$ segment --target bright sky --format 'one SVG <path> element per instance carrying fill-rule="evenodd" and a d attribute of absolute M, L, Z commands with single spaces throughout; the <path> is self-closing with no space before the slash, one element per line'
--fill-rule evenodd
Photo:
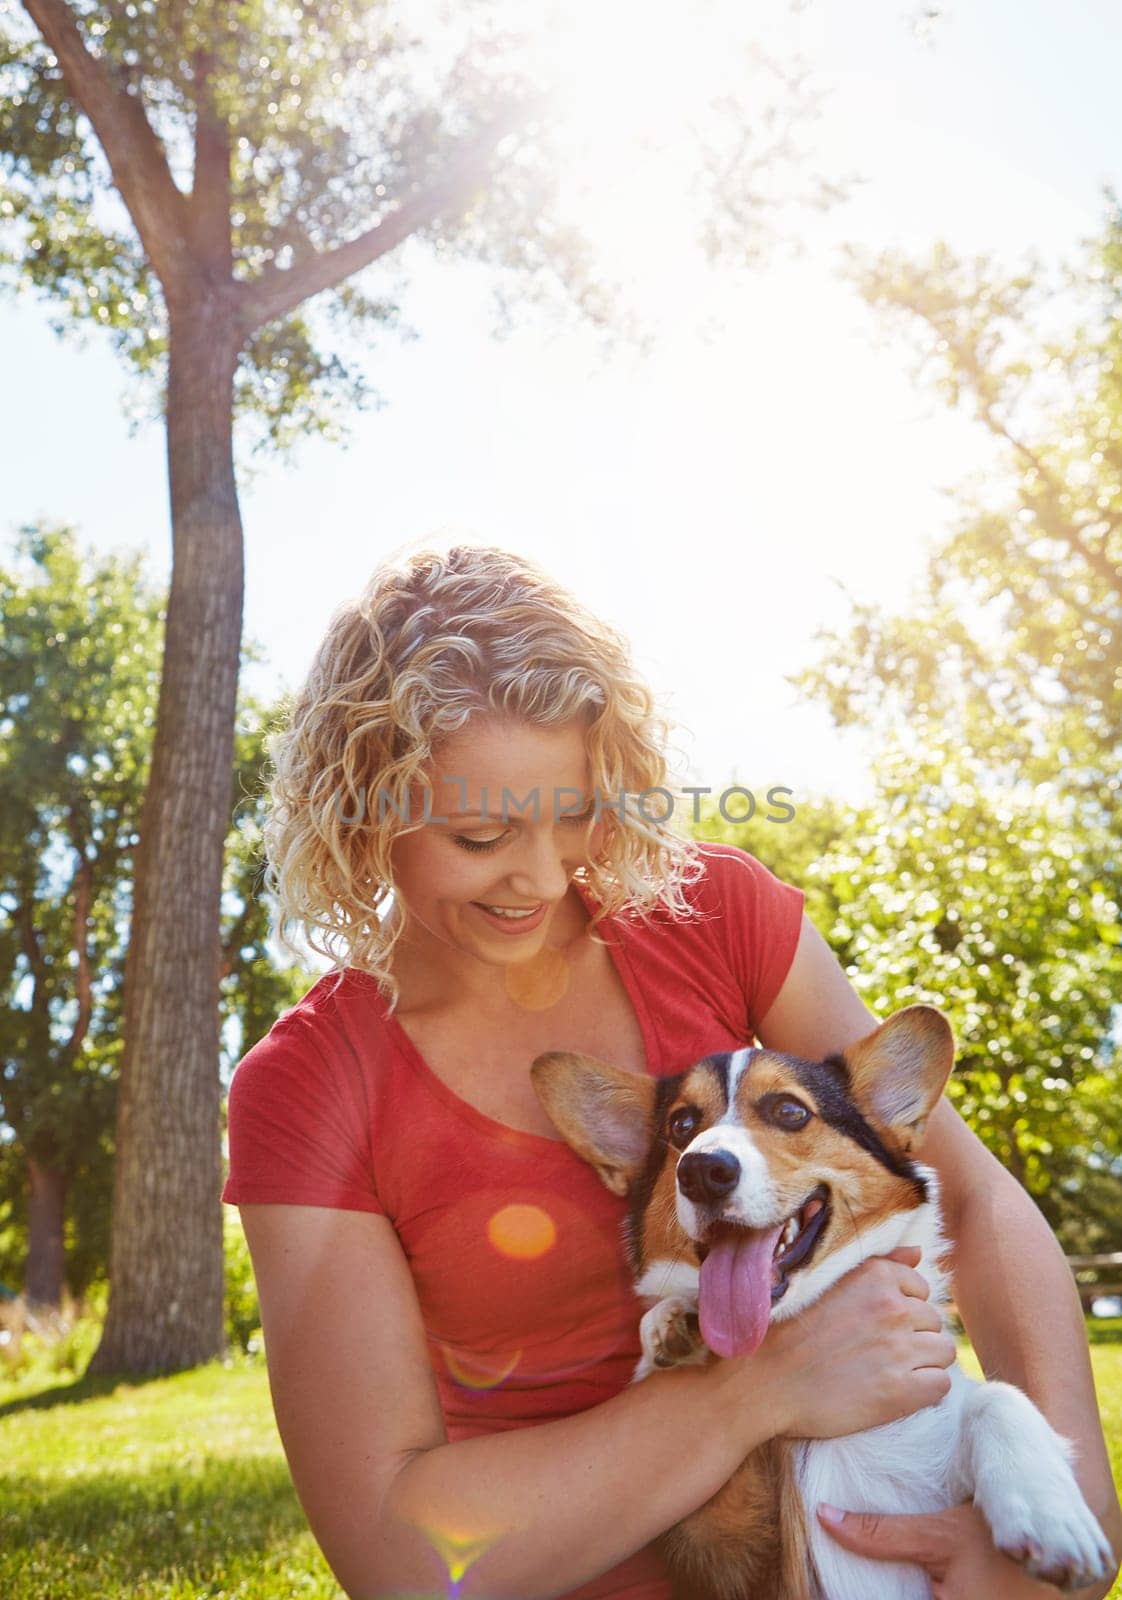
<path fill-rule="evenodd" d="M 839 240 L 923 248 L 940 236 L 958 248 L 1063 255 L 1100 225 L 1102 184 L 1122 181 L 1115 131 L 1122 48 L 1110 0 L 958 0 L 926 45 L 913 32 L 914 4 L 816 0 L 800 18 L 802 45 L 828 98 L 817 139 L 834 169 L 863 173 L 861 193 L 814 229 L 802 260 L 739 276 L 703 276 L 690 261 L 659 253 L 640 289 L 659 334 L 652 354 L 601 353 L 591 337 L 530 327 L 499 342 L 475 275 L 448 268 L 419 270 L 406 309 L 419 339 L 373 346 L 368 370 L 386 405 L 358 419 L 348 448 L 309 442 L 291 463 L 264 466 L 242 494 L 247 556 L 246 630 L 269 654 L 251 682 L 264 693 L 299 681 L 334 606 L 359 588 L 383 552 L 423 533 L 452 529 L 530 553 L 627 633 L 652 683 L 683 727 L 681 747 L 693 780 L 719 789 L 733 778 L 762 795 L 772 783 L 859 799 L 867 793 L 867 751 L 861 738 L 840 736 L 783 681 L 812 657 L 814 630 L 847 614 L 839 583 L 861 598 L 900 603 L 949 514 L 942 491 L 985 457 L 976 433 L 916 389 L 902 350 L 877 347 L 868 314 L 831 274 L 830 253 Z M 166 580 L 171 563 L 162 432 L 152 425 L 130 439 L 121 409 L 127 380 L 107 345 L 59 343 L 42 308 L 29 298 L 0 307 L 0 342 L 8 379 L 0 391 L 0 536 L 34 518 L 69 521 L 97 547 L 146 546 L 154 580 Z"/>

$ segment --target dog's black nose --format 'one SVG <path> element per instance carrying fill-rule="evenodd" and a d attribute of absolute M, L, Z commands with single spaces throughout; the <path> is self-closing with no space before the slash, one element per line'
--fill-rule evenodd
<path fill-rule="evenodd" d="M 725 1197 L 734 1189 L 739 1179 L 741 1169 L 736 1158 L 727 1150 L 688 1153 L 681 1157 L 676 1170 L 678 1186 L 687 1198 L 700 1203 L 716 1201 Z"/>

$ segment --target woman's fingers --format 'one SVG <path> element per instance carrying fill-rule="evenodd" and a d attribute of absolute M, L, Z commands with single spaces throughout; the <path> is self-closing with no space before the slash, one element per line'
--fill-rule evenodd
<path fill-rule="evenodd" d="M 946 1369 L 953 1365 L 957 1358 L 957 1350 L 953 1337 L 941 1331 L 921 1331 L 914 1334 L 913 1345 L 919 1357 L 915 1362 L 915 1368 L 928 1367 Z"/>
<path fill-rule="evenodd" d="M 898 1274 L 896 1281 L 901 1292 L 906 1295 L 920 1301 L 928 1302 L 930 1294 L 930 1286 L 927 1280 L 916 1270 L 909 1268 Z"/>
<path fill-rule="evenodd" d="M 948 1372 L 944 1367 L 937 1365 L 916 1368 L 913 1375 L 914 1383 L 913 1397 L 916 1403 L 915 1410 L 937 1404 L 950 1392 L 952 1381 Z"/>
<path fill-rule="evenodd" d="M 920 1255 L 919 1247 L 901 1247 L 887 1255 L 868 1257 L 858 1270 L 863 1273 L 879 1275 L 884 1282 L 889 1283 L 900 1292 L 915 1299 L 926 1301 L 930 1295 L 930 1284 L 916 1269 Z"/>
<path fill-rule="evenodd" d="M 936 1580 L 942 1576 L 954 1544 L 955 1523 L 951 1514 L 944 1512 L 919 1515 L 911 1515 L 847 1512 L 823 1503 L 817 1507 L 819 1519 L 835 1539 L 852 1552 L 875 1560 L 909 1561 L 924 1567 Z"/>
<path fill-rule="evenodd" d="M 896 1261 L 913 1268 L 917 1267 L 922 1254 L 920 1246 L 900 1246 L 887 1253 L 884 1259 Z"/>
<path fill-rule="evenodd" d="M 940 1333 L 944 1331 L 943 1318 L 938 1308 L 922 1301 L 915 1301 L 910 1304 L 910 1325 L 917 1331 Z"/>
<path fill-rule="evenodd" d="M 817 1508 L 819 1521 L 831 1536 L 853 1553 L 873 1560 L 911 1562 L 928 1572 L 935 1600 L 1059 1600 L 1056 1588 L 1034 1579 L 996 1550 L 989 1530 L 975 1507 L 967 1503 L 934 1514 L 912 1515 L 846 1512 L 820 1502 Z"/>

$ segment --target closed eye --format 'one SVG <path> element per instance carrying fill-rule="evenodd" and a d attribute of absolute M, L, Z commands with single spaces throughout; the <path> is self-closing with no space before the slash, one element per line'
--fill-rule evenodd
<path fill-rule="evenodd" d="M 505 833 L 493 839 L 487 840 L 470 839 L 462 836 L 454 836 L 454 842 L 465 850 L 480 852 L 491 850 L 497 847 L 507 835 Z"/>
<path fill-rule="evenodd" d="M 482 840 L 455 835 L 454 842 L 467 851 L 484 852 L 497 848 L 508 837 L 509 829 L 492 839 Z M 585 826 L 595 818 L 595 804 L 580 814 L 561 816 L 558 821 L 579 826 Z"/>

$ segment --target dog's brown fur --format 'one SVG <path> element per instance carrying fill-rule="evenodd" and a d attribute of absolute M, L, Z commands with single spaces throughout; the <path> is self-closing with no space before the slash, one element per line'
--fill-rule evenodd
<path fill-rule="evenodd" d="M 662 1535 L 659 1545 L 673 1578 L 674 1600 L 745 1600 L 749 1596 L 770 1600 L 810 1600 L 806 1579 L 806 1520 L 795 1482 L 793 1444 L 776 1438 L 754 1451 L 721 1489 L 693 1513 Z"/>

